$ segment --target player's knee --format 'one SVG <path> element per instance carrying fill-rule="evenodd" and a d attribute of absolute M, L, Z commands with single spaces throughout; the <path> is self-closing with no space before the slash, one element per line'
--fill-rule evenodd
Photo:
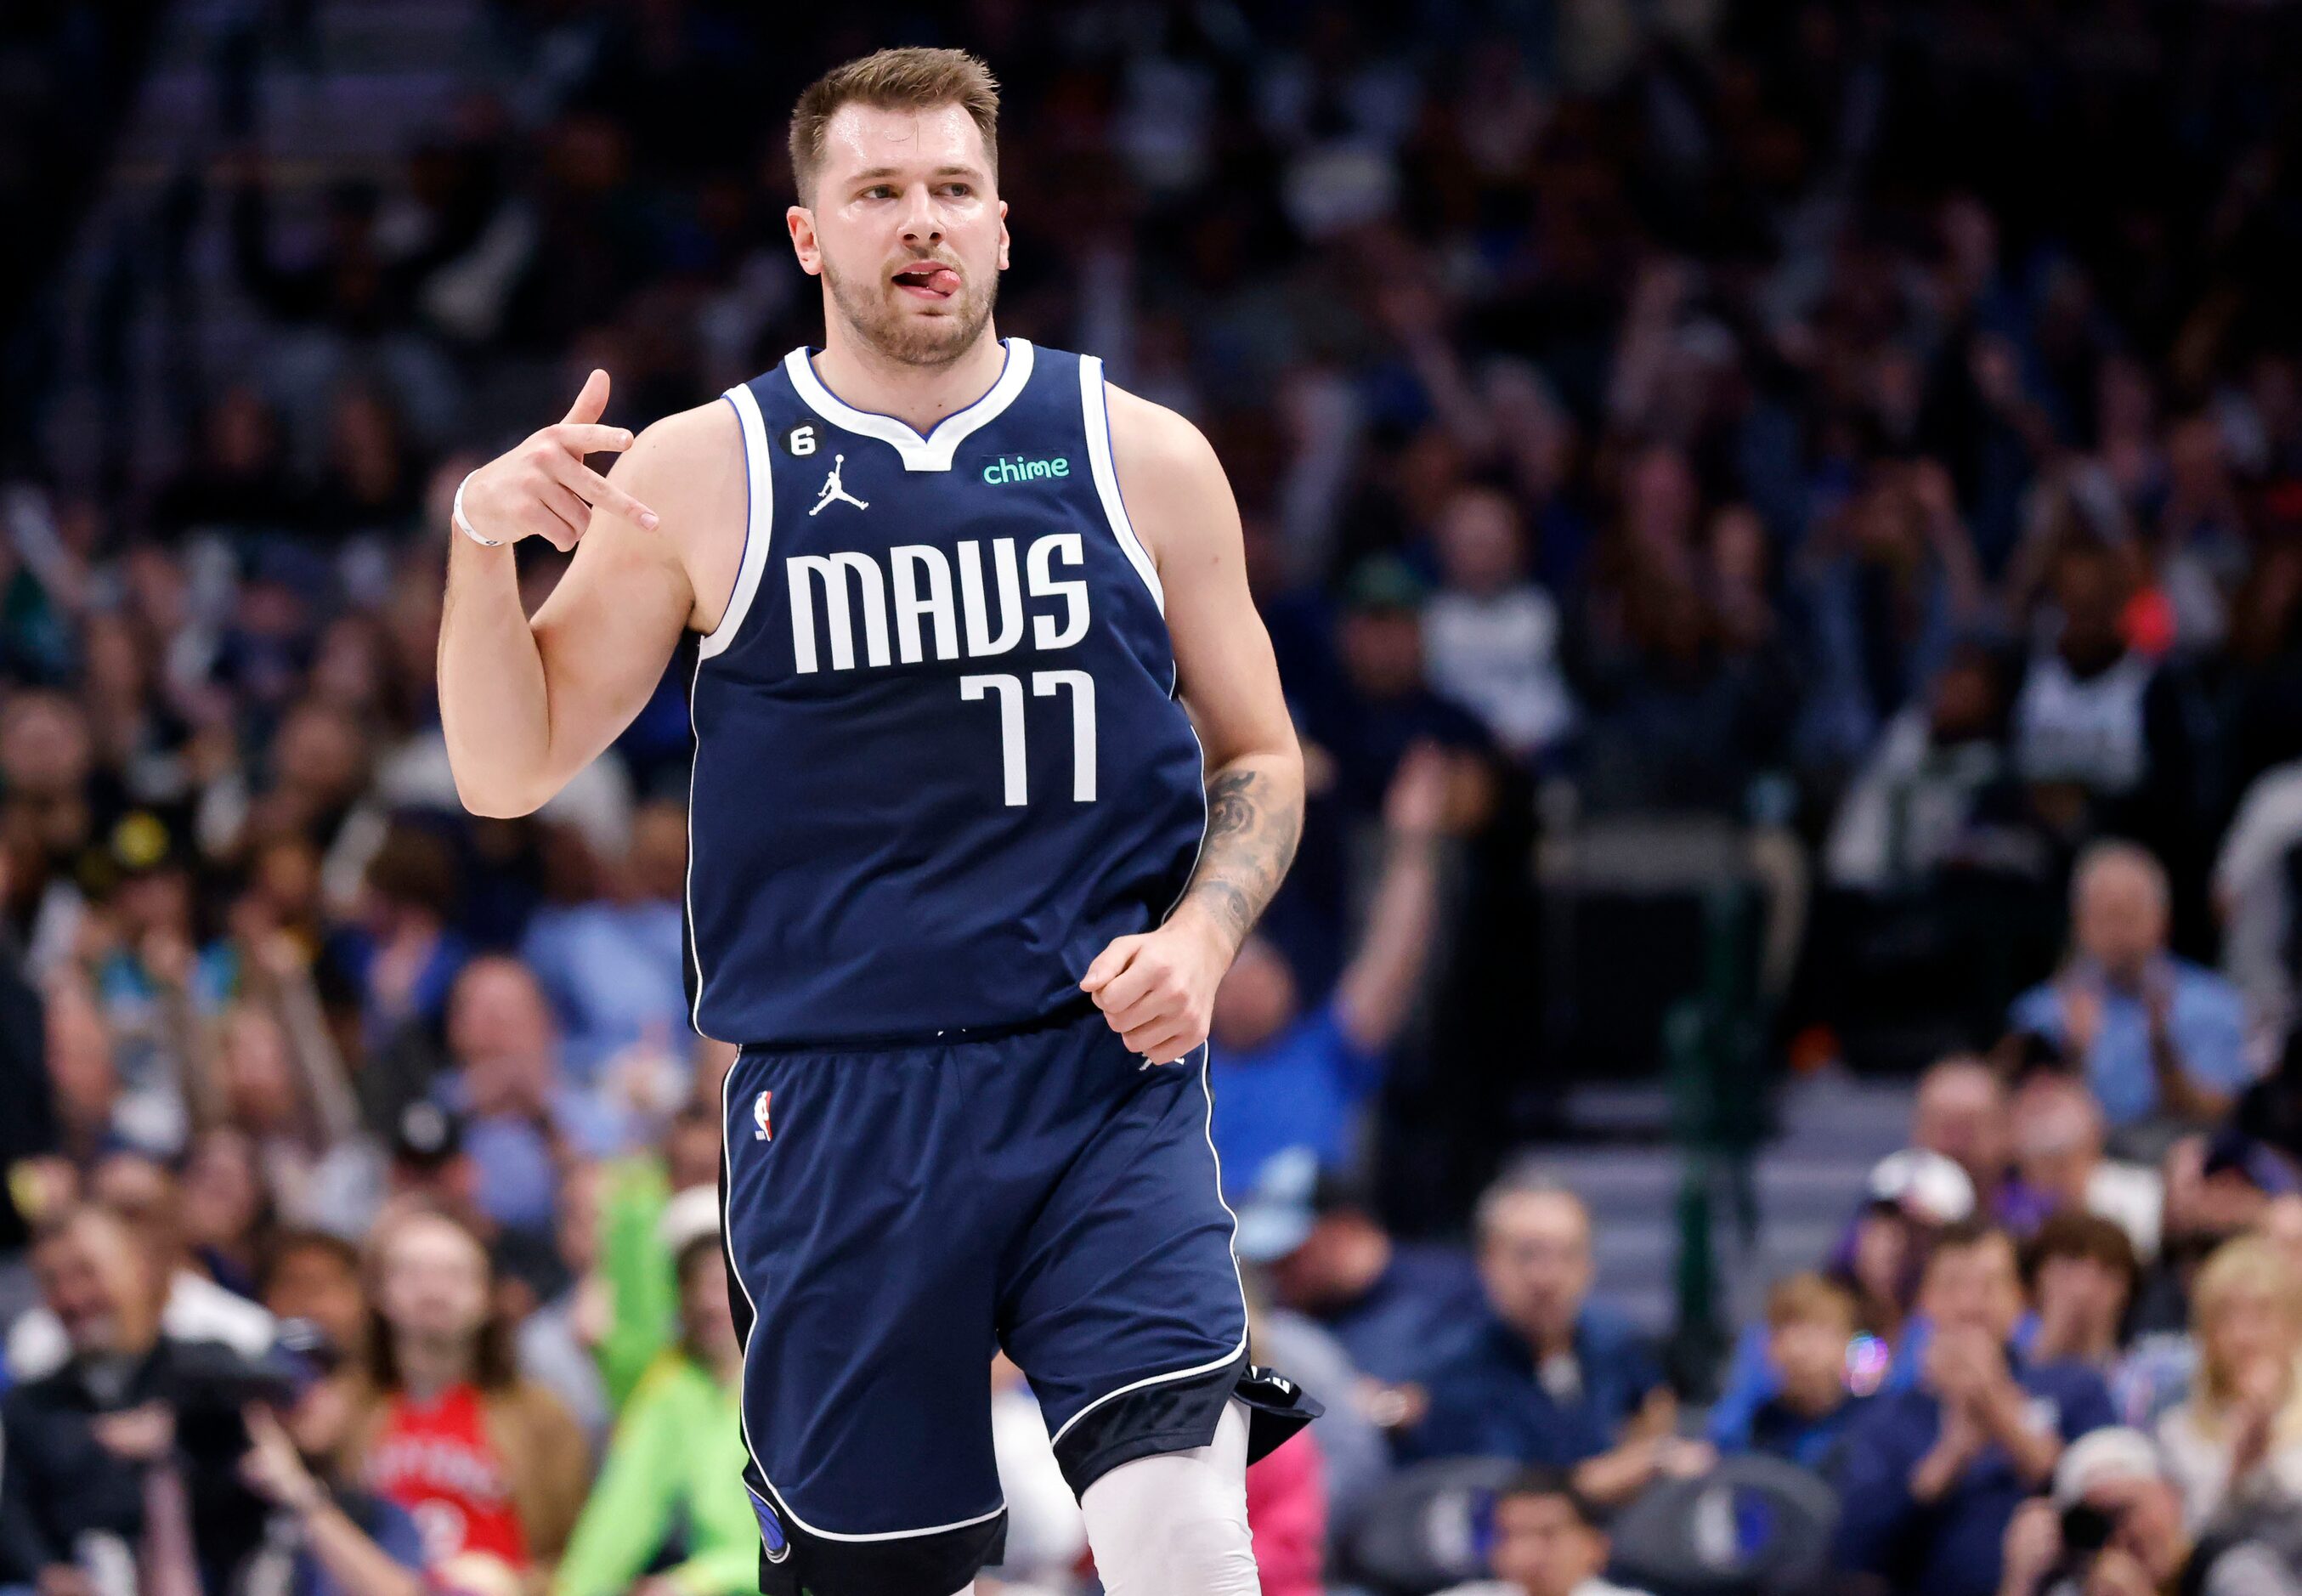
<path fill-rule="evenodd" d="M 1235 1406 L 1225 1415 L 1214 1445 L 1191 1450 L 1155 1455 L 1118 1466 L 1089 1486 L 1080 1500 L 1091 1547 L 1107 1596 L 1258 1596 L 1259 1584 L 1247 1517 L 1244 1485 L 1245 1420 Z"/>
<path fill-rule="evenodd" d="M 1124 1464 L 1090 1487 L 1082 1503 L 1097 1572 L 1108 1596 L 1257 1596 L 1259 1585 L 1242 1496 L 1234 1502 L 1202 1477 L 1212 1472 L 1175 1454 Z"/>

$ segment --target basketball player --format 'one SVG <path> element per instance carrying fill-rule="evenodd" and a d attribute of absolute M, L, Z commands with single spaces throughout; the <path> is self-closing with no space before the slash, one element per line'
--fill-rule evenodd
<path fill-rule="evenodd" d="M 1249 1367 L 1243 1306 L 1209 1133 L 1206 1041 L 1214 990 L 1292 857 L 1303 802 L 1300 756 L 1244 573 L 1239 515 L 1214 453 L 1190 424 L 1105 383 L 1098 359 L 995 335 L 992 304 L 1010 247 L 996 186 L 996 85 L 959 51 L 901 49 L 843 65 L 802 96 L 789 133 L 799 202 L 786 218 L 802 269 L 823 278 L 827 342 L 634 437 L 600 424 L 609 382 L 594 371 L 568 416 L 470 475 L 461 489 L 440 651 L 442 715 L 460 795 L 476 813 L 526 814 L 609 744 L 646 701 L 685 633 L 693 633 L 689 975 L 697 1029 L 742 1046 L 725 1093 L 724 1231 L 746 1365 L 744 1429 L 768 1592 L 786 1596 L 950 1596 L 997 1556 L 1004 1528 L 987 1413 L 995 1344 L 1029 1376 L 1113 1596 L 1231 1596 L 1258 1589 L 1244 1510 L 1243 1467 L 1316 1411 L 1288 1382 Z M 576 556 L 533 621 L 522 614 L 510 545 L 537 534 Z M 583 458 L 618 452 L 606 479 Z"/>

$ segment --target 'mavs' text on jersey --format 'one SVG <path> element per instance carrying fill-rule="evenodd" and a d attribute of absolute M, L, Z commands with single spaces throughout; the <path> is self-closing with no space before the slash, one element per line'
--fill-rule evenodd
<path fill-rule="evenodd" d="M 1033 539 L 1019 563 L 1014 537 L 988 539 L 989 584 L 986 581 L 987 546 L 981 540 L 961 540 L 953 550 L 958 571 L 942 548 L 929 544 L 897 545 L 880 558 L 861 551 L 791 555 L 786 562 L 796 671 L 804 675 L 824 668 L 819 649 L 819 601 L 831 671 L 857 666 L 856 625 L 860 617 L 864 662 L 873 668 L 962 658 L 976 659 L 1004 653 L 1019 645 L 1028 619 L 1036 650 L 1071 648 L 1086 635 L 1089 623 L 1088 584 L 1083 579 L 1058 577 L 1056 567 L 1085 566 L 1081 535 L 1072 531 Z M 1025 610 L 1028 599 L 1049 601 Z"/>

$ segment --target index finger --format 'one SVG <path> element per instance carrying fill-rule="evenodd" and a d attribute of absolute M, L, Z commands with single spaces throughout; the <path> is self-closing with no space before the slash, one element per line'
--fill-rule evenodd
<path fill-rule="evenodd" d="M 1082 989 L 1094 992 L 1125 968 L 1132 959 L 1140 941 L 1136 936 L 1117 938 L 1105 948 L 1091 962 L 1080 983 Z"/>
<path fill-rule="evenodd" d="M 647 530 L 654 530 L 660 519 L 652 510 L 596 472 L 571 458 L 558 474 L 559 480 L 595 509 L 605 509 L 626 517 Z"/>

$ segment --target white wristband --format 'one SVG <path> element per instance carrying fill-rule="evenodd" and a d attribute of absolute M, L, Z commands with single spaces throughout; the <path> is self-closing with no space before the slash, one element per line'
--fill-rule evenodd
<path fill-rule="evenodd" d="M 466 518 L 463 508 L 464 491 L 473 475 L 476 475 L 476 467 L 459 484 L 455 495 L 451 510 L 451 520 L 457 530 L 482 546 L 494 548 L 503 546 L 503 541 L 482 536 Z"/>

